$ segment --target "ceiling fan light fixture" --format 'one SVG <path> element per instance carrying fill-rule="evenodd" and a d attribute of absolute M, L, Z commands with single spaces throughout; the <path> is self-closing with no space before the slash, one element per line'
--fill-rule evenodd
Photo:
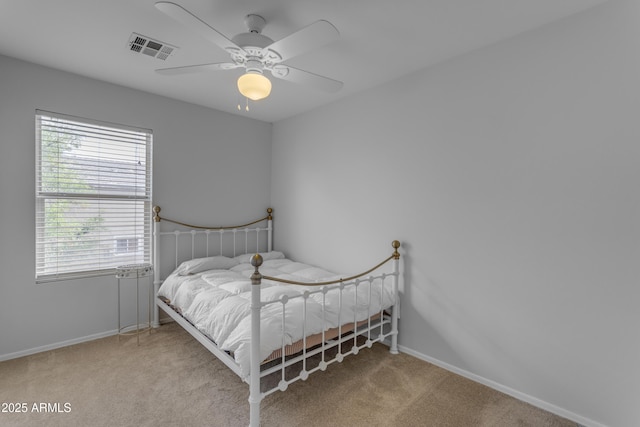
<path fill-rule="evenodd" d="M 271 91 L 272 85 L 269 79 L 262 74 L 254 72 L 247 72 L 238 78 L 237 85 L 239 92 L 245 97 L 254 101 L 260 100 L 268 97 Z"/>

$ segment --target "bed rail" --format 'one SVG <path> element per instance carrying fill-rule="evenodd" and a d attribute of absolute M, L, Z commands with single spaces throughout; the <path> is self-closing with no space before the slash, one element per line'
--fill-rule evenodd
<path fill-rule="evenodd" d="M 277 390 L 285 391 L 289 384 L 298 380 L 306 380 L 309 374 L 319 370 L 324 371 L 328 364 L 336 361 L 341 363 L 345 355 L 356 354 L 364 347 L 371 347 L 374 342 L 380 342 L 389 337 L 391 341 L 390 350 L 391 354 L 398 354 L 398 345 L 397 341 L 398 329 L 399 301 L 398 293 L 399 277 L 400 242 L 395 240 L 391 243 L 394 250 L 391 256 L 366 271 L 352 276 L 331 281 L 317 282 L 301 282 L 261 275 L 259 269 L 263 262 L 262 256 L 256 253 L 251 259 L 251 264 L 255 269 L 251 277 L 251 350 L 249 383 L 250 389 L 249 403 L 250 407 L 250 427 L 257 427 L 260 423 L 260 403 L 268 395 Z M 354 304 L 358 304 L 358 286 L 363 282 L 368 283 L 367 320 L 358 321 L 356 308 L 352 324 L 347 318 L 354 328 L 350 330 L 343 330 L 340 320 L 334 344 L 327 344 L 324 329 L 321 334 L 321 346 L 308 351 L 305 331 L 307 315 L 303 315 L 303 338 L 302 355 L 288 360 L 285 357 L 285 343 L 283 338 L 281 357 L 281 363 L 272 369 L 261 372 L 260 337 L 260 314 L 263 307 L 269 304 L 282 303 L 283 329 L 287 301 L 297 297 L 283 297 L 279 302 L 261 302 L 261 284 L 263 279 L 293 285 L 315 287 L 315 289 L 305 292 L 299 297 L 303 299 L 303 312 L 306 312 L 306 301 L 312 293 L 326 294 L 329 290 L 338 289 L 340 293 L 340 307 L 342 306 L 342 292 L 345 286 L 353 286 L 355 290 Z M 380 280 L 380 305 L 382 305 L 386 277 L 392 277 L 392 288 L 393 302 L 390 316 L 385 317 L 382 307 L 377 316 L 371 316 L 371 290 L 375 281 Z M 281 371 L 281 379 L 277 386 L 264 392 L 261 389 L 261 378 L 271 373 Z M 286 380 L 285 369 L 300 361 L 302 362 L 302 369 L 294 379 Z M 322 359 L 316 368 L 307 369 L 306 358 L 316 354 L 321 354 Z M 392 272 L 373 276 L 369 275 L 390 261 L 392 262 Z M 325 360 L 326 350 L 337 346 L 338 352 L 332 360 Z M 351 349 L 346 352 L 342 352 L 342 343 L 353 341 Z M 367 334 L 364 345 L 358 345 L 357 340 L 358 336 Z M 386 335 L 383 331 L 386 324 L 390 324 L 390 330 Z M 372 339 L 373 330 L 380 330 L 377 338 Z M 323 302 L 323 317 L 326 308 Z M 343 309 L 338 309 L 338 317 Z"/>

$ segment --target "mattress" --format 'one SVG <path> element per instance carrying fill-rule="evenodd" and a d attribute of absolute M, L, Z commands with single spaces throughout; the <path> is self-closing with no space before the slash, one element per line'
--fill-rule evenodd
<path fill-rule="evenodd" d="M 191 260 L 182 264 L 165 279 L 158 292 L 158 296 L 162 298 L 199 330 L 217 344 L 220 349 L 231 354 L 238 365 L 243 379 L 248 376 L 250 368 L 251 318 L 251 275 L 255 269 L 250 264 L 250 254 L 232 258 L 219 256 Z M 394 301 L 391 285 L 381 283 L 381 279 L 361 281 L 358 285 L 306 286 L 285 284 L 263 278 L 261 286 L 261 301 L 265 304 L 261 310 L 261 332 L 260 353 L 262 360 L 266 360 L 273 352 L 297 342 L 305 336 L 314 336 L 346 324 L 362 321 L 391 306 Z M 280 252 L 261 253 L 264 260 L 259 272 L 264 276 L 300 282 L 313 283 L 335 280 L 345 277 L 315 266 L 290 260 Z"/>

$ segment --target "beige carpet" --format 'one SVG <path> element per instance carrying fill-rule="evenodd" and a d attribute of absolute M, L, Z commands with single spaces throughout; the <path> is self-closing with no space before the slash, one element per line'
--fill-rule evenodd
<path fill-rule="evenodd" d="M 142 334 L 139 347 L 134 337 L 110 337 L 0 363 L 0 403 L 27 403 L 27 413 L 0 413 L 0 426 L 151 426 L 248 426 L 248 386 L 176 324 L 167 324 L 147 336 Z M 573 423 L 407 355 L 390 355 L 386 346 L 378 344 L 329 367 L 326 372 L 312 374 L 307 381 L 294 383 L 287 391 L 274 393 L 262 401 L 262 426 L 462 426 L 521 427 L 531 426 L 576 427 Z M 33 404 L 38 409 L 52 410 L 57 412 L 36 412 Z"/>

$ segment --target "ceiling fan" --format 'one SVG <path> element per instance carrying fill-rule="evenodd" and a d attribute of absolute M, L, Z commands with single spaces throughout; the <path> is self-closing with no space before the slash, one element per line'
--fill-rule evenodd
<path fill-rule="evenodd" d="M 283 62 L 310 50 L 320 47 L 338 39 L 340 35 L 337 29 L 326 20 L 319 20 L 277 41 L 262 34 L 262 30 L 266 24 L 265 19 L 255 14 L 250 14 L 245 17 L 245 23 L 248 31 L 237 35 L 230 39 L 181 6 L 172 2 L 160 1 L 155 3 L 156 8 L 168 16 L 195 31 L 208 40 L 229 53 L 232 62 L 214 63 L 158 69 L 155 71 L 166 76 L 205 71 L 214 71 L 244 68 L 245 72 L 238 80 L 238 88 L 241 94 L 254 101 L 265 98 L 271 93 L 271 83 L 264 73 L 269 72 L 273 77 L 299 84 L 307 85 L 326 92 L 336 92 L 342 88 L 343 82 L 289 66 Z"/>

